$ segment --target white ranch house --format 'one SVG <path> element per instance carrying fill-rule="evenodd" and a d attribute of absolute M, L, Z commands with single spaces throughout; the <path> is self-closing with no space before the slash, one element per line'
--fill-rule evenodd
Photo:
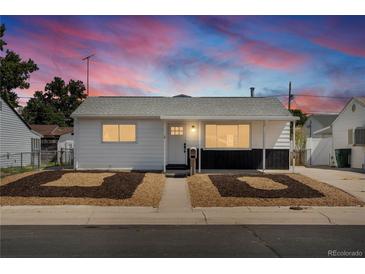
<path fill-rule="evenodd" d="M 88 97 L 72 115 L 74 119 L 75 169 L 118 169 L 141 170 L 163 170 L 189 166 L 189 148 L 194 147 L 198 148 L 197 171 L 205 169 L 289 169 L 290 137 L 290 122 L 298 119 L 290 114 L 276 98 L 254 97 L 191 97 L 184 95 L 172 97 Z"/>

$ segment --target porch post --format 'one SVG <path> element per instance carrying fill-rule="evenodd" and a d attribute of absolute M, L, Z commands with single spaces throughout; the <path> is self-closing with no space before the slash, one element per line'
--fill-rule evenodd
<path fill-rule="evenodd" d="M 166 132 L 167 128 L 166 121 L 164 121 L 163 128 L 163 172 L 166 173 Z"/>
<path fill-rule="evenodd" d="M 198 124 L 199 129 L 198 138 L 198 150 L 199 148 L 198 153 L 198 172 L 201 173 L 201 124 L 202 124 L 200 120 L 199 122 L 199 126 Z"/>
<path fill-rule="evenodd" d="M 262 157 L 263 159 L 262 164 L 263 164 L 262 168 L 263 172 L 265 171 L 266 167 L 266 120 L 264 120 L 263 123 L 263 141 L 262 139 L 263 147 L 263 152 Z"/>
<path fill-rule="evenodd" d="M 293 174 L 295 171 L 295 167 L 296 161 L 295 156 L 296 158 L 295 149 L 296 146 L 294 145 L 296 144 L 295 142 L 296 136 L 295 132 L 296 126 L 296 121 L 293 121 L 293 138 L 292 142 L 293 150 L 292 148 L 293 157 L 292 170 Z"/>

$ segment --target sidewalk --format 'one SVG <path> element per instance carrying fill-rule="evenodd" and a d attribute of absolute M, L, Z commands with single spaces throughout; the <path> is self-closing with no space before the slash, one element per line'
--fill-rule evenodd
<path fill-rule="evenodd" d="M 365 225 L 365 207 L 313 207 L 302 210 L 292 210 L 287 207 L 247 207 L 225 208 L 196 208 L 189 212 L 187 211 L 174 212 L 166 211 L 160 211 L 156 208 L 132 207 L 109 207 L 87 206 L 5 206 L 1 208 L 1 225 L 96 225 L 151 224 L 178 224 L 176 225 L 192 224 L 274 224 L 333 225 Z"/>

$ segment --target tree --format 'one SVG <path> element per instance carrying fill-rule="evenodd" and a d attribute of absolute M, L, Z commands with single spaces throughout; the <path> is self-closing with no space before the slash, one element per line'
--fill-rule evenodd
<path fill-rule="evenodd" d="M 4 35 L 5 31 L 5 25 L 3 24 L 1 25 L 0 26 L 0 51 L 3 51 L 3 47 L 6 45 L 8 44 L 2 39 Z"/>
<path fill-rule="evenodd" d="M 298 150 L 304 150 L 306 146 L 306 135 L 302 127 L 298 127 L 300 128 L 296 128 L 295 149 Z"/>
<path fill-rule="evenodd" d="M 295 116 L 300 118 L 297 122 L 296 120 L 296 125 L 299 126 L 303 126 L 307 119 L 307 115 L 306 114 L 301 111 L 303 110 L 297 109 L 293 109 L 295 110 L 290 110 L 291 113 Z"/>
<path fill-rule="evenodd" d="M 23 118 L 30 124 L 56 124 L 60 126 L 66 126 L 65 119 L 63 113 L 57 111 L 46 99 L 42 91 L 36 91 L 33 97 L 27 103 L 26 107 L 23 108 L 22 114 Z"/>
<path fill-rule="evenodd" d="M 52 82 L 46 84 L 44 92 L 38 91 L 34 94 L 34 97 L 29 100 L 22 114 L 28 123 L 45 124 L 56 124 L 60 126 L 73 126 L 73 121 L 70 115 L 81 103 L 86 98 L 85 87 L 82 81 L 70 80 L 67 85 L 60 77 L 55 77 Z"/>
<path fill-rule="evenodd" d="M 22 89 L 28 89 L 30 85 L 28 81 L 32 72 L 38 70 L 38 66 L 34 62 L 33 60 L 29 59 L 27 61 L 23 61 L 19 55 L 13 51 L 6 49 L 4 58 L 0 56 L 0 91 L 1 97 L 11 105 L 11 106 L 15 107 L 19 106 L 17 93 L 12 90 L 19 88 Z M 0 27 L 0 50 L 4 52 L 4 46 L 8 44 L 2 39 L 4 35 L 6 29 L 3 23 Z"/>

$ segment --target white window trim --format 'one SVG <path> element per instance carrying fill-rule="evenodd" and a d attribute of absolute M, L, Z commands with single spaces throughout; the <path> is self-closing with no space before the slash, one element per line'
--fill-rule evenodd
<path fill-rule="evenodd" d="M 101 125 L 101 131 L 100 129 L 101 135 L 101 143 L 106 144 L 137 144 L 138 136 L 138 130 L 137 123 L 135 122 L 126 122 L 122 121 L 124 122 L 102 122 Z M 119 141 L 119 125 L 135 125 L 135 141 Z M 118 141 L 104 141 L 103 138 L 103 126 L 105 125 L 118 125 Z"/>
<path fill-rule="evenodd" d="M 238 121 L 222 122 L 218 122 L 212 121 L 210 122 L 202 123 L 202 138 L 203 144 L 202 148 L 205 150 L 214 150 L 223 151 L 230 150 L 234 151 L 243 150 L 252 150 L 252 123 L 246 123 Z M 249 125 L 249 131 L 250 129 L 249 136 L 250 140 L 249 141 L 249 147 L 245 148 L 235 147 L 226 147 L 228 148 L 220 147 L 213 148 L 211 147 L 206 147 L 206 137 L 205 139 L 206 133 L 206 125 Z"/>
<path fill-rule="evenodd" d="M 347 141 L 348 145 L 353 146 L 354 144 L 354 129 L 352 128 L 350 129 L 348 129 L 347 134 Z M 350 138 L 349 134 L 351 131 L 351 140 L 350 140 L 349 136 Z"/>

